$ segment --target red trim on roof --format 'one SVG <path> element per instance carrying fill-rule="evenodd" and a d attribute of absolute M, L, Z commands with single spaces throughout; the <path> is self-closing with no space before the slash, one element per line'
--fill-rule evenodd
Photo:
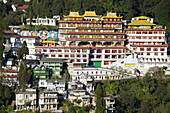
<path fill-rule="evenodd" d="M 19 38 L 17 37 L 24 38 L 39 38 L 39 36 L 22 36 L 18 35 L 14 35 L 11 37 L 15 37 Z"/>
<path fill-rule="evenodd" d="M 126 47 L 47 47 L 37 46 L 34 48 L 45 48 L 43 49 L 48 48 L 55 48 L 68 49 L 91 49 L 89 48 L 94 49 L 129 49 Z"/>
<path fill-rule="evenodd" d="M 4 76 L 0 76 L 1 77 L 8 77 L 13 78 L 17 78 L 19 76 L 10 76 L 6 75 Z"/>
<path fill-rule="evenodd" d="M 96 38 L 66 38 L 66 40 L 73 40 L 86 41 L 90 40 L 95 41 L 104 41 L 102 40 L 106 41 L 104 40 L 109 41 L 115 41 L 113 40 L 118 41 L 124 41 L 128 39 L 112 39 L 100 38 L 102 39 Z"/>
<path fill-rule="evenodd" d="M 167 31 L 164 29 L 123 29 L 126 31 Z"/>
<path fill-rule="evenodd" d="M 84 35 L 82 34 L 87 35 L 124 35 L 124 33 L 100 33 L 94 32 L 96 33 L 88 32 L 84 33 L 86 32 L 68 32 L 66 33 L 62 33 L 65 34 L 75 34 Z"/>
<path fill-rule="evenodd" d="M 0 72 L 8 72 L 15 73 L 19 73 L 19 71 L 13 71 L 9 70 L 9 71 L 4 70 L 0 70 Z"/>
<path fill-rule="evenodd" d="M 99 28 L 87 27 L 76 27 L 76 29 L 99 29 L 110 30 L 114 30 L 116 28 Z"/>
<path fill-rule="evenodd" d="M 129 49 L 126 47 L 91 47 L 91 49 Z"/>
<path fill-rule="evenodd" d="M 139 47 L 168 47 L 168 45 L 131 45 L 129 46 L 136 47 L 134 46 Z"/>
<path fill-rule="evenodd" d="M 28 5 L 23 5 L 17 4 L 13 4 L 14 7 L 16 7 L 16 9 L 27 9 L 28 7 Z"/>
<path fill-rule="evenodd" d="M 49 47 L 39 46 L 35 46 L 35 48 L 55 48 L 68 49 L 89 49 L 91 47 Z"/>
<path fill-rule="evenodd" d="M 19 36 L 22 38 L 39 38 L 39 36 Z"/>
<path fill-rule="evenodd" d="M 102 23 L 112 23 L 110 24 L 115 23 L 120 23 L 121 24 L 123 22 L 119 22 L 109 21 L 105 21 Z"/>
<path fill-rule="evenodd" d="M 16 32 L 12 31 L 4 31 L 4 33 L 12 33 L 12 34 Z"/>
<path fill-rule="evenodd" d="M 60 20 L 59 23 L 102 23 L 102 21 L 76 21 L 78 20 L 74 21 L 70 21 L 66 20 L 68 21 L 64 20 Z"/>

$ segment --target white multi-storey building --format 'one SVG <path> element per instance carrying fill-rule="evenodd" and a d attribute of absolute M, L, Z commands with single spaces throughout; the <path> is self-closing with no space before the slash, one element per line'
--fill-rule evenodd
<path fill-rule="evenodd" d="M 36 110 L 37 99 L 36 90 L 37 89 L 26 89 L 26 91 L 22 91 L 16 92 L 15 97 L 16 95 L 15 99 L 16 97 L 16 110 L 22 110 L 27 109 Z M 26 105 L 27 102 L 28 105 Z"/>
<path fill-rule="evenodd" d="M 43 90 L 41 91 L 40 89 L 39 96 L 39 100 L 40 112 L 45 111 L 50 111 L 57 110 L 58 104 L 58 98 L 57 91 L 47 90 Z"/>
<path fill-rule="evenodd" d="M 109 13 L 105 16 L 100 15 L 96 15 L 95 11 L 85 11 L 85 15 L 79 15 L 79 13 L 77 12 L 70 12 L 70 14 L 66 16 L 65 17 L 65 14 L 63 19 L 59 21 L 59 45 L 58 45 L 53 42 L 50 43 L 51 46 L 46 47 L 38 46 L 36 48 L 36 53 L 39 54 L 45 54 L 45 57 L 49 58 L 53 58 L 68 59 L 77 67 L 88 65 L 88 64 L 93 65 L 96 67 L 106 67 L 120 59 L 124 58 L 125 50 L 126 52 L 127 47 L 124 47 L 124 42 L 126 39 L 124 38 L 124 34 L 122 30 L 122 17 L 117 15 L 116 13 Z M 48 43 L 44 45 L 49 45 Z"/>
<path fill-rule="evenodd" d="M 141 17 L 132 18 L 132 23 L 128 24 L 128 29 L 125 29 L 126 31 L 127 38 L 129 42 L 129 43 L 127 46 L 131 51 L 137 53 L 138 55 L 138 62 L 140 66 L 139 67 L 140 70 L 145 70 L 145 71 L 149 69 L 149 67 L 159 66 L 163 67 L 164 66 L 168 66 L 167 62 L 168 62 L 167 52 L 167 48 L 168 46 L 165 40 L 165 30 L 167 30 L 159 26 L 155 26 L 157 25 L 153 23 L 153 19 L 148 17 L 140 16 Z"/>
<path fill-rule="evenodd" d="M 50 90 L 57 91 L 57 93 L 62 94 L 66 94 L 66 86 L 65 81 L 60 81 L 62 80 L 58 81 L 56 80 L 55 82 L 51 82 L 46 80 L 39 80 L 39 88 Z"/>
<path fill-rule="evenodd" d="M 58 19 L 53 18 L 49 18 L 45 17 L 47 18 L 33 18 L 32 21 L 32 25 L 39 25 L 52 26 L 56 26 L 57 20 Z M 30 25 L 30 19 L 26 19 L 26 24 L 29 25 Z"/>
<path fill-rule="evenodd" d="M 15 35 L 11 35 L 9 36 L 5 36 L 6 45 L 7 44 L 9 45 L 10 43 L 10 46 L 14 55 L 17 55 L 17 50 L 22 47 L 23 42 L 26 41 L 28 49 L 29 49 L 29 55 L 26 56 L 27 59 L 34 59 L 34 60 L 38 58 L 39 57 L 35 56 L 35 46 L 36 46 L 40 45 L 40 41 L 39 43 L 40 38 L 37 36 L 25 36 Z M 9 35 L 7 34 L 12 34 L 7 32 L 6 34 Z"/>

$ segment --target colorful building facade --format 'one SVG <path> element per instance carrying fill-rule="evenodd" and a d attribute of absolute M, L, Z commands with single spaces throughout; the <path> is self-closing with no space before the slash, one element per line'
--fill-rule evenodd
<path fill-rule="evenodd" d="M 139 68 L 143 69 L 156 66 L 166 66 L 166 68 L 168 64 L 167 48 L 168 46 L 165 40 L 165 37 L 166 29 L 165 29 L 161 26 L 159 26 L 153 23 L 153 18 L 151 18 L 143 16 L 138 16 L 140 17 L 136 17 L 132 18 L 132 23 L 128 24 L 128 28 L 126 29 L 125 29 L 128 41 L 129 41 L 129 44 L 127 46 L 131 51 L 138 54 L 138 60 Z"/>
<path fill-rule="evenodd" d="M 65 14 L 63 19 L 59 21 L 59 45 L 57 45 L 53 44 L 53 47 L 48 47 L 50 46 L 44 47 L 38 46 L 36 47 L 37 53 L 44 53 L 47 58 L 54 58 L 67 59 L 71 62 L 76 66 L 89 65 L 87 64 L 94 65 L 97 67 L 106 67 L 120 59 L 124 58 L 124 55 L 126 51 L 127 47 L 125 47 L 124 42 L 126 39 L 124 38 L 124 34 L 122 30 L 122 16 L 117 16 L 117 14 L 115 13 L 109 13 L 105 16 L 100 15 L 96 15 L 95 11 L 86 11 L 84 15 L 79 15 L 79 13 L 77 12 L 70 12 L 70 14 L 66 16 L 65 17 Z"/>

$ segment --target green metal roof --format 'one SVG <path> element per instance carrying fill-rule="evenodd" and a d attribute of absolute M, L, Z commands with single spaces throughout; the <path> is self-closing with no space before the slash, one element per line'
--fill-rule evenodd
<path fill-rule="evenodd" d="M 63 59 L 51 58 L 43 58 L 39 61 L 43 62 L 41 61 L 52 62 L 63 62 Z"/>

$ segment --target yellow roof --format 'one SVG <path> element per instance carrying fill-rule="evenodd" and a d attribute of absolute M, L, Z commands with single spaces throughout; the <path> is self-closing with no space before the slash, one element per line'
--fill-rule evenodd
<path fill-rule="evenodd" d="M 54 41 L 46 40 L 48 41 L 42 41 L 42 43 L 58 43 Z"/>
<path fill-rule="evenodd" d="M 146 18 L 144 19 L 149 18 L 151 17 L 143 16 L 139 16 L 137 17 L 133 17 L 136 18 Z"/>
<path fill-rule="evenodd" d="M 69 16 L 80 16 L 78 12 L 70 12 Z"/>
<path fill-rule="evenodd" d="M 62 15 L 65 17 L 82 17 L 84 16 L 80 16 L 78 12 L 70 12 L 69 15 L 65 16 L 67 15 Z"/>
<path fill-rule="evenodd" d="M 94 11 L 85 11 L 85 14 L 82 16 L 102 16 L 100 15 L 96 15 L 96 12 Z"/>
<path fill-rule="evenodd" d="M 127 24 L 130 25 L 157 25 L 155 24 L 154 24 L 150 22 L 149 22 L 146 20 L 138 20 L 136 21 L 135 21 L 131 23 Z"/>
<path fill-rule="evenodd" d="M 115 13 L 107 13 L 107 16 L 110 17 L 117 17 L 117 14 Z"/>
<path fill-rule="evenodd" d="M 122 15 L 121 17 L 117 17 L 117 14 L 115 13 L 109 12 L 109 14 L 108 12 L 106 16 L 103 16 L 103 18 L 122 18 Z"/>

